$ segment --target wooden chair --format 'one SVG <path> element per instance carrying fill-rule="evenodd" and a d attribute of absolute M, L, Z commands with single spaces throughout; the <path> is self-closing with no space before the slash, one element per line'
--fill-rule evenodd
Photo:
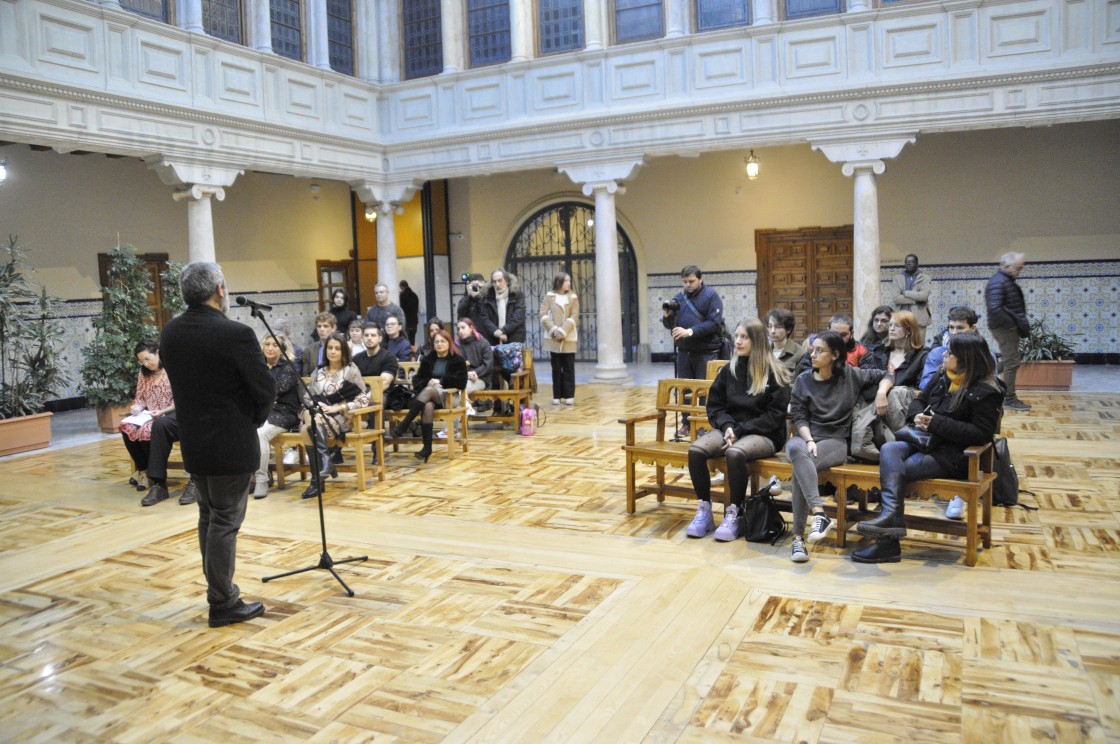
<path fill-rule="evenodd" d="M 497 390 L 488 389 L 477 391 L 472 394 L 472 401 L 486 400 L 508 404 L 512 407 L 512 413 L 505 415 L 493 415 L 476 418 L 480 422 L 498 422 L 511 424 L 515 429 L 520 426 L 521 409 L 531 407 L 535 378 L 532 351 L 526 347 L 523 351 L 522 369 L 511 375 L 508 388 Z"/>
<path fill-rule="evenodd" d="M 728 364 L 728 360 L 715 359 L 717 360 L 711 360 L 707 363 L 706 370 L 706 379 L 710 380 L 714 380 L 720 369 Z"/>
<path fill-rule="evenodd" d="M 692 419 L 706 421 L 704 404 L 712 381 L 675 378 L 659 380 L 655 411 L 644 415 L 619 419 L 626 427 L 626 444 L 622 447 L 626 454 L 627 511 L 634 514 L 637 499 L 653 493 L 661 503 L 666 494 L 695 498 L 695 493 L 692 488 L 665 482 L 665 467 L 688 467 L 687 452 L 691 442 L 695 440 L 697 427 L 692 426 L 690 441 L 675 442 L 666 439 L 667 428 L 672 438 L 671 424 L 667 427 L 667 419 L 674 413 L 688 413 Z M 636 469 L 637 463 L 647 463 L 655 466 L 655 482 L 638 487 Z M 637 436 L 637 424 L 656 421 L 655 438 L 639 440 Z M 709 468 L 726 474 L 726 461 L 723 457 L 709 460 Z M 723 502 L 726 507 L 730 500 L 727 482 L 725 477 Z"/>
<path fill-rule="evenodd" d="M 457 446 L 461 445 L 464 452 L 469 452 L 468 420 L 465 405 L 461 400 L 460 390 L 454 388 L 448 388 L 444 391 L 449 394 L 448 399 L 454 403 L 452 406 L 434 410 L 433 423 L 442 422 L 446 429 L 447 435 L 445 440 L 433 438 L 433 444 L 446 441 L 449 461 L 455 459 Z M 398 370 L 398 383 L 410 385 L 419 367 L 419 362 L 400 362 Z M 387 410 L 385 422 L 390 426 L 403 419 L 408 410 Z M 416 437 L 402 437 L 391 440 L 394 454 L 399 451 L 399 445 L 403 442 L 414 442 L 421 441 Z M 456 431 L 455 422 L 458 422 L 458 431 Z"/>
<path fill-rule="evenodd" d="M 353 450 L 353 462 L 348 460 L 336 466 L 340 472 L 352 472 L 356 474 L 359 489 L 367 488 L 365 446 L 372 443 L 376 452 L 377 460 L 373 467 L 380 482 L 386 479 L 384 440 L 384 420 L 383 393 L 380 377 L 364 377 L 369 393 L 369 405 L 352 411 L 354 429 L 347 433 L 345 441 L 339 443 L 345 456 L 348 450 Z M 285 489 L 285 480 L 290 474 L 299 473 L 302 481 L 310 473 L 311 467 L 301 435 L 297 432 L 286 432 L 273 439 L 272 446 L 275 463 L 276 484 L 278 489 Z M 283 461 L 283 450 L 287 447 L 296 447 L 299 452 L 299 464 L 286 466 Z"/>

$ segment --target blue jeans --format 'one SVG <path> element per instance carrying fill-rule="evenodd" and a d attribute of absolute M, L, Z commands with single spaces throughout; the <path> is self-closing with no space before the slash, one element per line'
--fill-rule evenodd
<path fill-rule="evenodd" d="M 199 516 L 198 529 L 199 543 L 204 572 L 207 580 L 207 600 L 212 610 L 225 610 L 233 608 L 240 598 L 239 588 L 233 583 L 236 555 L 237 536 L 245 515 L 248 493 L 253 473 L 246 473 L 242 475 L 226 476 L 193 476 L 199 491 Z"/>
<path fill-rule="evenodd" d="M 901 506 L 901 489 L 905 483 L 926 479 L 942 477 L 955 478 L 963 476 L 964 472 L 952 472 L 940 464 L 932 455 L 916 451 L 912 445 L 902 441 L 886 442 L 880 450 L 880 476 L 881 490 L 892 494 L 899 498 L 899 506 Z"/>

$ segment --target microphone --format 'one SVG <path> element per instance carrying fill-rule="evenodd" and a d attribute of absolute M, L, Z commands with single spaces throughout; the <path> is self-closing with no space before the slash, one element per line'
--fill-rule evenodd
<path fill-rule="evenodd" d="M 246 306 L 254 310 L 266 311 L 270 311 L 273 309 L 270 305 L 252 300 L 244 296 L 237 296 L 235 300 L 237 305 Z"/>

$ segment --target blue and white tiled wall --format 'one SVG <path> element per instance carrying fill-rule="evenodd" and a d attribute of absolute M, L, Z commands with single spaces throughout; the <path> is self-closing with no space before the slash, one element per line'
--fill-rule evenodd
<path fill-rule="evenodd" d="M 1020 280 L 1030 317 L 1045 317 L 1052 329 L 1066 335 L 1082 359 L 1104 362 L 1104 356 L 1120 353 L 1120 260 L 1032 263 L 1028 261 Z M 946 325 L 949 308 L 960 305 L 973 306 L 981 316 L 980 327 L 986 332 L 984 289 L 987 281 L 997 268 L 993 263 L 924 265 L 921 269 L 934 279 L 929 303 L 936 328 Z M 734 321 L 766 311 L 756 308 L 757 271 L 704 272 L 705 283 L 716 289 L 724 300 L 726 317 Z M 672 353 L 671 339 L 661 325 L 661 303 L 677 292 L 681 286 L 679 274 L 647 274 L 646 341 L 654 355 Z M 891 278 L 902 267 L 883 266 L 882 296 L 888 299 L 894 291 Z"/>

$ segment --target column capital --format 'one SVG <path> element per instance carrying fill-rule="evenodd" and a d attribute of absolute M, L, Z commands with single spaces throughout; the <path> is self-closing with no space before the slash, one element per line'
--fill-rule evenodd
<path fill-rule="evenodd" d="M 206 198 L 213 198 L 219 201 L 224 201 L 225 195 L 225 191 L 224 187 L 218 186 L 209 186 L 197 184 L 184 184 L 173 193 L 173 199 L 176 201 L 196 201 Z"/>
<path fill-rule="evenodd" d="M 243 169 L 216 166 L 208 163 L 198 163 L 176 160 L 170 160 L 161 155 L 143 157 L 149 168 L 155 171 L 165 185 L 171 186 L 194 185 L 224 187 L 232 186 L 237 177 L 243 173 Z"/>
<path fill-rule="evenodd" d="M 588 196 L 599 190 L 604 190 L 610 193 L 625 193 L 623 182 L 632 178 L 645 162 L 643 157 L 629 160 L 591 163 L 558 164 L 558 170 L 566 175 L 576 184 L 583 185 L 583 193 Z"/>
<path fill-rule="evenodd" d="M 382 183 L 366 180 L 350 181 L 349 185 L 363 203 L 383 209 L 383 205 L 391 205 L 394 210 L 411 200 L 417 191 L 423 187 L 423 181 L 412 179 L 407 181 L 387 183 Z"/>
<path fill-rule="evenodd" d="M 896 158 L 906 145 L 916 140 L 916 132 L 907 132 L 894 135 L 866 138 L 845 138 L 814 140 L 810 142 L 812 149 L 822 152 L 832 163 L 844 163 L 843 173 L 849 177 L 858 170 L 870 169 L 877 174 L 883 173 L 886 165 L 881 161 Z"/>

